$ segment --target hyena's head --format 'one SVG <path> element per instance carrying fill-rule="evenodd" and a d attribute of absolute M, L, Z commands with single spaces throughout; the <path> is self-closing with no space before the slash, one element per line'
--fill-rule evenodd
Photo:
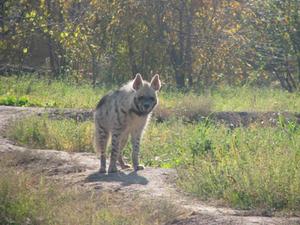
<path fill-rule="evenodd" d="M 157 104 L 158 102 L 157 93 L 160 89 L 161 87 L 161 83 L 159 77 L 159 75 L 157 74 L 153 76 L 150 83 L 142 79 L 142 76 L 138 73 L 132 83 L 132 87 L 134 91 L 134 95 L 132 109 L 133 112 L 140 116 L 148 115 L 154 108 Z"/>

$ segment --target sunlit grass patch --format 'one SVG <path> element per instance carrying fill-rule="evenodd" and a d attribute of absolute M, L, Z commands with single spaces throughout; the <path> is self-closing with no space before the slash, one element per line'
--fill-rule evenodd
<path fill-rule="evenodd" d="M 61 81 L 57 80 L 49 82 L 48 80 L 44 79 L 40 79 L 34 76 L 23 76 L 17 77 L 14 76 L 10 77 L 0 77 L 0 95 L 6 98 L 8 97 L 17 99 L 22 97 L 27 99 L 31 106 L 56 107 L 59 108 L 94 108 L 100 98 L 104 93 L 108 92 L 108 89 L 104 87 L 93 89 L 88 83 L 76 84 L 70 81 Z"/>
<path fill-rule="evenodd" d="M 13 123 L 7 131 L 7 136 L 12 139 L 17 141 L 20 145 L 30 146 L 35 148 L 63 150 L 71 152 L 93 152 L 93 141 L 92 122 L 78 122 L 72 119 L 54 120 L 50 120 L 45 116 L 43 117 L 32 117 L 21 120 L 18 120 Z"/>
<path fill-rule="evenodd" d="M 159 94 L 160 103 L 159 112 L 167 114 L 171 112 L 180 115 L 206 114 L 212 111 L 291 111 L 298 112 L 300 107 L 300 92 L 291 93 L 278 89 L 267 88 L 267 87 L 260 88 L 248 86 L 219 86 L 214 88 L 207 87 L 207 89 L 198 92 L 194 90 L 186 93 L 174 90 L 162 90 Z M 110 91 L 115 90 L 118 86 L 109 87 L 104 85 L 94 88 L 88 83 L 83 82 L 79 84 L 72 81 L 64 80 L 55 80 L 51 82 L 45 79 L 38 78 L 34 76 L 14 76 L 6 77 L 0 76 L 0 105 L 12 105 L 65 108 L 86 108 L 90 109 L 95 107 L 100 98 Z M 18 99 L 26 99 L 26 103 L 18 104 Z"/>
<path fill-rule="evenodd" d="M 46 179 L 41 175 L 34 175 L 29 172 L 23 172 L 8 166 L 4 162 L 0 162 L 0 167 L 1 171 L 0 178 L 0 224 L 6 225 L 25 224 L 71 224 L 112 225 L 121 224 L 127 225 L 136 224 L 141 225 L 164 224 L 173 221 L 180 213 L 178 209 L 165 200 L 160 200 L 156 201 L 152 200 L 147 201 L 147 204 L 137 196 L 133 195 L 124 201 L 125 197 L 122 194 L 114 193 L 87 191 L 78 187 L 66 187 L 58 182 L 54 182 Z"/>
<path fill-rule="evenodd" d="M 203 137 L 202 142 L 207 139 L 212 145 L 206 153 L 200 152 L 182 164 L 177 169 L 180 177 L 179 184 L 183 189 L 196 195 L 203 199 L 220 199 L 230 204 L 235 207 L 247 209 L 252 208 L 259 208 L 271 210 L 279 210 L 286 209 L 300 211 L 300 141 L 298 137 L 300 136 L 300 128 L 291 124 L 284 127 L 270 128 L 260 128 L 255 126 L 247 128 L 238 128 L 232 131 L 226 128 L 221 127 L 212 134 L 210 132 L 211 127 L 208 126 L 206 133 Z"/>
<path fill-rule="evenodd" d="M 268 87 L 264 87 L 238 86 L 224 86 L 210 92 L 214 107 L 213 110 L 216 111 L 287 111 L 298 112 L 300 108 L 300 92 L 290 93 L 286 91 L 278 89 L 273 89 Z"/>

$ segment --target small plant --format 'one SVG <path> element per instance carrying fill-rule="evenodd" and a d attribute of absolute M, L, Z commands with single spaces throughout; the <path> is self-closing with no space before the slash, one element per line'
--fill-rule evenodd
<path fill-rule="evenodd" d="M 212 150 L 213 146 L 212 147 L 212 142 L 208 136 L 208 129 L 210 129 L 210 123 L 208 119 L 205 119 L 204 122 L 200 123 L 196 131 L 196 135 L 192 137 L 194 139 L 190 141 L 191 143 L 190 147 L 192 155 L 193 164 L 195 163 L 195 159 L 200 155 L 206 154 L 210 152 Z"/>
<path fill-rule="evenodd" d="M 27 106 L 29 102 L 29 99 L 27 97 L 23 96 L 18 98 L 14 96 L 3 96 L 1 97 L 0 98 L 0 105 L 13 106 Z"/>

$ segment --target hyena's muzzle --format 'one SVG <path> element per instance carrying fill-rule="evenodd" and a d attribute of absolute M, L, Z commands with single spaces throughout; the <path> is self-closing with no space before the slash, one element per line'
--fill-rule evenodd
<path fill-rule="evenodd" d="M 152 96 L 139 96 L 134 99 L 134 101 L 136 108 L 139 112 L 140 114 L 145 115 L 149 114 L 153 109 L 156 106 L 157 102 L 156 98 Z"/>

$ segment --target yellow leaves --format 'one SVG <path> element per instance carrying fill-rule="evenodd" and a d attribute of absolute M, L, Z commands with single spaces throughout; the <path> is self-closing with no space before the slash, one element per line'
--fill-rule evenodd
<path fill-rule="evenodd" d="M 198 11 L 195 13 L 196 17 L 200 17 L 204 14 L 199 11 Z"/>
<path fill-rule="evenodd" d="M 90 44 L 90 48 L 91 47 L 95 49 L 97 49 L 99 47 L 93 44 Z"/>
<path fill-rule="evenodd" d="M 40 8 L 45 8 L 45 0 L 40 0 Z"/>
<path fill-rule="evenodd" d="M 2 26 L 4 27 L 0 27 L 0 33 L 5 32 L 9 31 L 8 30 L 8 26 L 6 25 Z"/>
<path fill-rule="evenodd" d="M 31 12 L 27 13 L 26 12 L 25 18 L 29 19 L 32 18 L 36 17 L 37 13 L 36 10 L 32 10 Z"/>
<path fill-rule="evenodd" d="M 96 5 L 98 1 L 97 0 L 93 0 L 89 3 L 92 5 L 96 6 Z"/>
<path fill-rule="evenodd" d="M 236 25 L 226 31 L 226 32 L 230 34 L 234 34 L 238 32 L 240 30 L 241 26 L 240 24 L 236 24 Z"/>
<path fill-rule="evenodd" d="M 67 32 L 61 32 L 60 35 L 61 38 L 65 38 L 69 36 L 69 33 Z"/>
<path fill-rule="evenodd" d="M 239 9 L 240 7 L 240 3 L 236 1 L 234 1 L 231 3 L 231 7 L 234 9 Z"/>
<path fill-rule="evenodd" d="M 23 48 L 23 53 L 26 54 L 28 53 L 28 48 Z"/>
<path fill-rule="evenodd" d="M 283 36 L 285 40 L 290 40 L 290 34 L 288 32 L 284 32 Z"/>
<path fill-rule="evenodd" d="M 0 49 L 7 49 L 7 42 L 0 40 Z"/>

